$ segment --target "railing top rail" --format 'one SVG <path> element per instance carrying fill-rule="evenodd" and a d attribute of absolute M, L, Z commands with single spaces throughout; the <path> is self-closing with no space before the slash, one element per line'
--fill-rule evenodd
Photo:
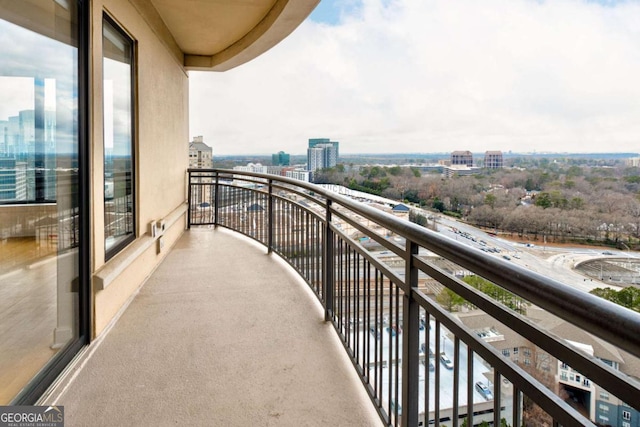
<path fill-rule="evenodd" d="M 497 284 L 565 320 L 570 322 L 640 358 L 640 314 L 585 292 L 573 288 L 563 283 L 494 257 L 413 223 L 401 220 L 392 215 L 332 192 L 314 184 L 275 175 L 219 169 L 189 169 L 188 172 L 209 173 L 223 175 L 247 176 L 285 183 L 311 191 L 360 215 L 473 272 Z"/>

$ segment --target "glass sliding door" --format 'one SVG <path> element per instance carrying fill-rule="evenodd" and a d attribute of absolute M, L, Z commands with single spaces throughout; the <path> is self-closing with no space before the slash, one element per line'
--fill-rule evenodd
<path fill-rule="evenodd" d="M 80 263 L 81 229 L 79 172 L 83 166 L 80 161 L 79 66 L 79 14 L 81 1 L 21 0 L 0 3 L 0 144 L 0 406 L 14 402 L 29 403 L 33 401 L 33 391 L 53 376 L 52 367 L 69 357 L 72 347 L 78 347 L 84 330 L 80 327 L 81 297 Z"/>

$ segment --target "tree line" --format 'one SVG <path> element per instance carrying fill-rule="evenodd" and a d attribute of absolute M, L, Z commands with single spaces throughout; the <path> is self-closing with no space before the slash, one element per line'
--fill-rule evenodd
<path fill-rule="evenodd" d="M 341 164 L 334 168 L 323 170 L 316 174 L 316 182 L 336 184 L 414 205 L 460 218 L 476 226 L 526 239 L 538 240 L 545 239 L 552 242 L 566 242 L 599 243 L 637 249 L 640 239 L 640 167 L 627 167 L 619 160 L 607 162 L 542 159 L 535 161 L 512 160 L 512 166 L 496 170 L 482 169 L 475 175 L 446 178 L 437 172 L 423 173 L 416 167 L 386 166 L 364 166 Z"/>

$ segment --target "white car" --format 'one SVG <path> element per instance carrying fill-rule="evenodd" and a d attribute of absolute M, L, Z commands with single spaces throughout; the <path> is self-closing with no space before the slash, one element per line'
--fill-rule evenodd
<path fill-rule="evenodd" d="M 441 353 L 440 358 L 441 363 L 448 369 L 451 370 L 454 368 L 454 364 L 453 361 L 448 358 L 445 353 Z"/>
<path fill-rule="evenodd" d="M 476 390 L 487 400 L 492 400 L 493 398 L 492 392 L 490 390 L 485 384 L 481 382 L 477 382 L 475 385 Z"/>

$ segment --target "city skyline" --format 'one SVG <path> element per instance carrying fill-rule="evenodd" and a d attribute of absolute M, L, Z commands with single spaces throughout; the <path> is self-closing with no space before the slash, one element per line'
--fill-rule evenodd
<path fill-rule="evenodd" d="M 457 149 L 532 152 L 638 152 L 640 145 L 640 86 L 634 76 L 640 73 L 640 42 L 634 32 L 640 12 L 639 2 L 600 2 L 577 0 L 537 2 L 530 0 L 499 1 L 491 8 L 466 0 L 455 2 L 428 2 L 371 0 L 362 2 L 322 2 L 317 10 L 287 39 L 266 54 L 224 75 L 190 72 L 191 135 L 204 135 L 216 148 L 217 154 L 268 154 L 275 148 L 294 153 L 310 136 L 327 134 L 344 143 L 344 153 L 445 152 Z"/>

